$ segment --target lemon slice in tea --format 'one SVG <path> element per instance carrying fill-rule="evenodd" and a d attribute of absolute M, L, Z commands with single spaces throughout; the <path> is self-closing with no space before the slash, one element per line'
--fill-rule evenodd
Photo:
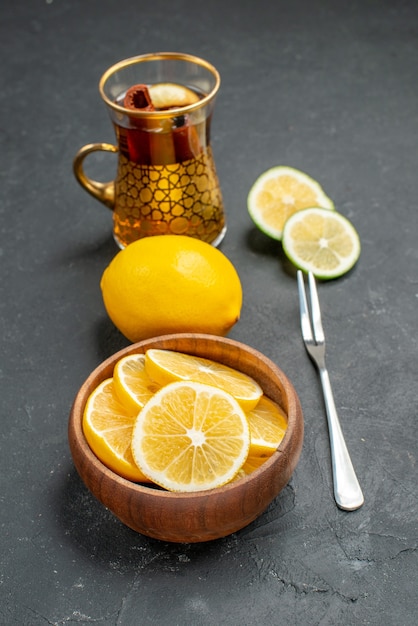
<path fill-rule="evenodd" d="M 184 107 L 199 101 L 199 96 L 192 90 L 182 85 L 174 83 L 156 83 L 148 87 L 148 91 L 152 102 L 155 108 L 161 110 L 173 108 Z"/>
<path fill-rule="evenodd" d="M 359 236 L 352 223 L 339 213 L 320 208 L 313 207 L 297 212 L 288 219 L 284 227 L 282 244 L 285 254 L 295 266 L 306 272 L 312 271 L 315 276 L 321 279 L 330 279 L 339 277 L 349 271 L 357 261 L 360 255 L 361 248 Z"/>
<path fill-rule="evenodd" d="M 249 193 L 247 201 L 248 211 L 256 226 L 266 234 L 276 240 L 281 240 L 283 228 L 286 221 L 293 213 L 302 209 L 314 206 L 330 209 L 334 209 L 334 203 L 325 193 L 319 183 L 302 171 L 286 166 L 276 166 L 264 172 L 254 183 Z"/>

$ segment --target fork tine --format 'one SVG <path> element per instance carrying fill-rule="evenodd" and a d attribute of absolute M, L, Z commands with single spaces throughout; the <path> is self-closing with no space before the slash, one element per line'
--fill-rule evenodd
<path fill-rule="evenodd" d="M 302 333 L 302 336 L 305 341 L 312 341 L 313 339 L 312 327 L 311 326 L 307 301 L 304 280 L 302 271 L 298 269 L 297 276 L 299 297 L 300 309 L 300 317 Z"/>
<path fill-rule="evenodd" d="M 313 332 L 315 339 L 316 343 L 324 343 L 325 339 L 321 318 L 321 314 L 318 295 L 315 278 L 312 272 L 309 272 L 308 276 L 310 292 L 310 297 L 312 313 L 312 318 Z"/>

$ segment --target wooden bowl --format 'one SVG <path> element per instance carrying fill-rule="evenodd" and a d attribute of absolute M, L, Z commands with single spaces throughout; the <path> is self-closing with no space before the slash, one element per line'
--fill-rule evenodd
<path fill-rule="evenodd" d="M 139 342 L 120 351 L 106 360 L 93 371 L 77 393 L 70 413 L 68 434 L 70 448 L 76 468 L 85 484 L 95 497 L 126 525 L 139 533 L 165 541 L 184 543 L 208 541 L 226 536 L 246 526 L 260 515 L 287 484 L 298 462 L 303 442 L 303 416 L 299 400 L 293 386 L 282 371 L 270 360 L 256 350 L 230 339 L 210 335 L 186 333 L 162 336 Z M 100 382 L 112 376 L 115 363 L 123 356 L 134 353 L 143 353 L 150 348 L 170 349 L 208 358 L 226 364 L 251 376 L 260 384 L 266 395 L 281 405 L 288 415 L 288 426 L 285 436 L 277 450 L 263 465 L 251 474 L 222 487 L 210 490 L 191 493 L 176 493 L 134 483 L 119 476 L 102 464 L 91 450 L 83 434 L 82 425 L 83 412 L 89 395 Z"/>

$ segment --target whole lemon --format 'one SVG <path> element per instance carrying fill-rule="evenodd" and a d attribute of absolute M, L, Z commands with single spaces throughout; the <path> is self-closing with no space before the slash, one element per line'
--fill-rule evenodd
<path fill-rule="evenodd" d="M 239 319 L 242 303 L 242 289 L 240 279 L 233 265 L 225 255 L 216 248 L 207 243 L 191 237 L 178 235 L 163 235 L 143 238 L 132 243 L 116 254 L 104 272 L 101 281 L 101 288 L 106 311 L 115 325 L 130 341 L 135 342 L 154 336 L 178 332 L 200 332 L 224 336 Z"/>

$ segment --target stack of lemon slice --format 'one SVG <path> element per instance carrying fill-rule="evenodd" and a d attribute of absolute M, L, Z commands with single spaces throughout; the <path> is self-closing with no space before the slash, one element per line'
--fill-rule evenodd
<path fill-rule="evenodd" d="M 167 350 L 151 349 L 144 354 L 132 354 L 118 361 L 114 369 L 113 377 L 102 382 L 92 393 L 86 405 L 83 420 L 84 433 L 92 450 L 105 465 L 125 478 L 138 482 L 150 482 L 172 491 L 193 491 L 209 489 L 223 485 L 240 476 L 252 472 L 276 450 L 284 436 L 287 426 L 286 416 L 282 409 L 265 395 L 256 381 L 241 372 L 211 360 Z"/>

